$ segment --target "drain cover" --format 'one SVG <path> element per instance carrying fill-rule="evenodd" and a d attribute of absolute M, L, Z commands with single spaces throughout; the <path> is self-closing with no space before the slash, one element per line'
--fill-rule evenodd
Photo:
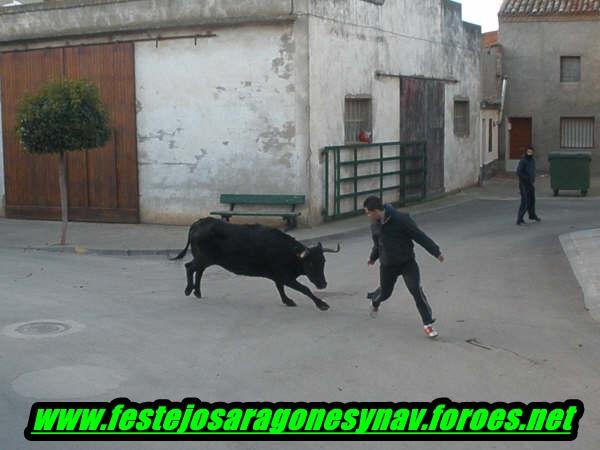
<path fill-rule="evenodd" d="M 56 322 L 31 322 L 20 326 L 15 329 L 15 332 L 25 335 L 49 335 L 62 333 L 70 329 L 72 327 L 66 323 Z"/>
<path fill-rule="evenodd" d="M 3 334 L 15 338 L 43 338 L 60 336 L 73 333 L 79 331 L 85 327 L 81 324 L 73 321 L 41 320 L 37 320 L 35 321 L 25 322 L 14 324 L 4 327 Z"/>

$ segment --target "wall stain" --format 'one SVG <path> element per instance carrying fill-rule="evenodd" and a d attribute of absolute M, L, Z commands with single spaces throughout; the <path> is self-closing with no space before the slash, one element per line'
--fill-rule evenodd
<path fill-rule="evenodd" d="M 174 137 L 179 134 L 184 130 L 181 128 L 177 128 L 171 132 L 163 130 L 159 130 L 154 133 L 151 133 L 147 135 L 143 135 L 139 134 L 138 137 L 138 141 L 141 143 L 146 142 L 152 140 L 164 141 L 165 137 Z"/>
<path fill-rule="evenodd" d="M 281 45 L 279 51 L 279 57 L 272 59 L 272 71 L 281 78 L 286 80 L 291 78 L 293 71 L 293 55 L 295 51 L 295 45 L 291 33 L 284 33 L 281 37 Z"/>
<path fill-rule="evenodd" d="M 268 126 L 268 130 L 258 135 L 256 141 L 259 145 L 259 151 L 267 153 L 271 152 L 271 151 L 280 149 L 284 145 L 290 145 L 295 137 L 296 133 L 295 123 L 287 121 L 289 122 L 284 123 L 282 128 Z"/>

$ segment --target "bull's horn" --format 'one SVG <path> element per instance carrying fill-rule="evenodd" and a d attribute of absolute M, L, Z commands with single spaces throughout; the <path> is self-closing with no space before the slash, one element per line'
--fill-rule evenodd
<path fill-rule="evenodd" d="M 337 249 L 335 250 L 327 248 L 323 248 L 323 253 L 339 253 L 341 248 L 340 243 L 337 244 Z"/>

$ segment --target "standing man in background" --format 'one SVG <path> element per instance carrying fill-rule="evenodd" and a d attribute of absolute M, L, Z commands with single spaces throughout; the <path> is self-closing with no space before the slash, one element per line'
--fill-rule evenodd
<path fill-rule="evenodd" d="M 525 225 L 524 216 L 528 211 L 529 219 L 538 222 L 541 220 L 536 214 L 535 209 L 535 191 L 534 182 L 535 184 L 536 171 L 533 146 L 529 145 L 526 150 L 526 153 L 519 162 L 516 173 L 517 173 L 519 180 L 519 187 L 521 198 L 516 225 Z"/>

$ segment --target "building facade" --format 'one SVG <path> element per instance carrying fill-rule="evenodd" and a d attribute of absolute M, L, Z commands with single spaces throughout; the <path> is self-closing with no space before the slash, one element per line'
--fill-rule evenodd
<path fill-rule="evenodd" d="M 433 123 L 437 144 L 432 146 L 430 182 L 432 195 L 476 184 L 480 171 L 480 28 L 462 21 L 460 5 L 447 0 L 272 0 L 250 1 L 224 0 L 156 2 L 152 1 L 65 0 L 0 9 L 0 75 L 2 79 L 3 145 L 2 195 L 8 217 L 50 218 L 57 214 L 58 189 L 51 158 L 41 161 L 23 153 L 14 135 L 14 110 L 18 96 L 52 78 L 84 77 L 96 81 L 115 122 L 112 142 L 83 156 L 69 156 L 70 203 L 75 219 L 186 224 L 219 208 L 219 193 L 305 194 L 308 200 L 302 211 L 303 223 L 320 223 L 325 199 L 323 147 L 354 142 L 353 123 L 362 123 L 376 143 L 412 139 L 410 122 Z M 402 105 L 419 105 L 410 115 Z M 437 112 L 433 122 L 426 113 L 434 108 Z"/>
<path fill-rule="evenodd" d="M 548 152 L 585 150 L 592 153 L 592 172 L 600 174 L 600 45 L 600 2 L 572 2 L 505 0 L 500 11 L 500 40 L 504 54 L 504 73 L 508 81 L 508 87 L 505 110 L 507 119 L 503 134 L 506 170 L 514 170 L 526 144 L 534 144 L 540 169 L 548 170 Z"/>
<path fill-rule="evenodd" d="M 503 101 L 502 94 L 505 89 L 505 82 L 502 65 L 502 48 L 498 40 L 498 31 L 483 34 L 481 52 L 481 164 L 482 170 L 481 179 L 488 179 L 504 170 L 502 154 L 500 150 L 499 140 L 501 121 L 502 105 Z"/>

